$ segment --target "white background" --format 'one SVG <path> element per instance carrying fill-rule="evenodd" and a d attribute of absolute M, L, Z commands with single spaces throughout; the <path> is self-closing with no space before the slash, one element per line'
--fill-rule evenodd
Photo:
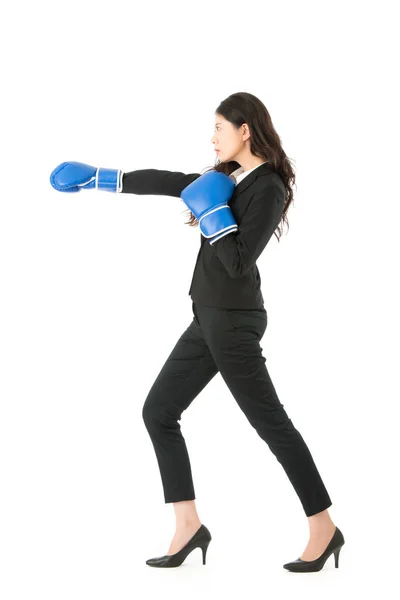
<path fill-rule="evenodd" d="M 0 263 L 0 396 L 0 595 L 2 600 L 31 599 L 232 598 L 332 598 L 379 592 L 395 575 L 392 563 L 398 555 L 398 352 L 399 345 L 398 242 L 399 192 L 398 41 L 394 2 L 144 2 L 80 2 L 19 2 L 2 11 L 2 41 Z M 269 323 L 262 344 L 267 366 L 282 403 L 309 446 L 332 499 L 331 516 L 346 538 L 337 570 L 332 555 L 320 573 L 291 574 L 281 565 L 300 556 L 308 541 L 308 523 L 299 500 L 279 463 L 246 419 L 218 373 L 182 416 L 181 425 L 190 455 L 199 516 L 213 536 L 204 568 L 197 548 L 179 569 L 153 569 L 144 560 L 166 553 L 175 530 L 174 506 L 165 504 L 154 450 L 142 419 L 142 407 L 151 386 L 176 341 L 192 319 L 189 287 L 200 242 L 200 229 L 187 227 L 188 214 L 179 198 L 87 191 L 65 195 L 51 188 L 49 174 L 61 162 L 73 160 L 126 171 L 148 168 L 198 173 L 215 162 L 212 142 L 215 109 L 224 98 L 237 91 L 251 92 L 264 102 L 296 172 L 295 200 L 288 213 L 290 227 L 278 243 L 274 235 L 258 262 Z"/>

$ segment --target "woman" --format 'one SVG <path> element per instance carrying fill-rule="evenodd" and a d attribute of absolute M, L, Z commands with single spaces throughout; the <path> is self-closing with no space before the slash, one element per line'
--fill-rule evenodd
<path fill-rule="evenodd" d="M 148 565 L 156 567 L 175 567 L 180 565 L 194 548 L 202 548 L 204 565 L 211 534 L 198 516 L 189 457 L 179 423 L 182 413 L 213 377 L 219 372 L 249 421 L 282 465 L 300 500 L 308 520 L 310 535 L 306 548 L 300 558 L 282 566 L 290 571 L 307 572 L 321 570 L 329 556 L 334 552 L 336 568 L 344 537 L 331 519 L 328 510 L 332 503 L 306 443 L 284 410 L 268 373 L 260 344 L 267 326 L 267 315 L 260 286 L 261 281 L 256 262 L 272 235 L 286 219 L 286 212 L 293 199 L 294 172 L 281 144 L 266 107 L 257 97 L 248 93 L 234 93 L 220 103 L 215 113 L 215 131 L 211 140 L 218 155 L 217 163 L 208 171 L 216 171 L 229 177 L 236 185 L 228 204 L 236 225 L 216 236 L 205 237 L 202 230 L 200 247 L 189 292 L 192 299 L 193 320 L 178 340 L 153 384 L 144 403 L 142 415 L 157 457 L 166 503 L 173 503 L 176 517 L 176 530 L 167 554 L 145 561 Z M 179 196 L 202 174 L 145 169 L 124 173 L 117 170 L 103 170 L 80 163 L 62 163 L 51 175 L 52 186 L 61 191 L 73 191 L 87 187 L 125 193 Z M 192 213 L 188 225 L 195 226 L 199 223 Z"/>

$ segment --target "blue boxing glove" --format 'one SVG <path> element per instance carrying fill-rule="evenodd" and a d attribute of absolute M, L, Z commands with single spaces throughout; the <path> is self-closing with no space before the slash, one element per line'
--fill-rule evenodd
<path fill-rule="evenodd" d="M 113 169 L 99 168 L 79 162 L 64 162 L 57 166 L 52 172 L 50 176 L 50 183 L 56 190 L 64 192 L 78 192 L 81 188 L 86 189 L 96 189 L 114 192 L 120 192 L 122 189 L 122 179 L 123 173 L 121 170 Z"/>
<path fill-rule="evenodd" d="M 203 236 L 208 239 L 210 244 L 230 233 L 236 231 L 238 227 L 227 201 L 231 198 L 235 184 L 232 179 L 223 173 L 215 171 L 209 171 L 195 180 L 182 190 L 181 194 L 181 198 L 191 211 L 199 222 L 200 230 Z"/>

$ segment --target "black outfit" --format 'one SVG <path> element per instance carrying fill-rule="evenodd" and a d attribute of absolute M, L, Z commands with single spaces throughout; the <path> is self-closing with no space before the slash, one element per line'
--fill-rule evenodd
<path fill-rule="evenodd" d="M 189 293 L 194 302 L 205 305 L 226 308 L 263 308 L 264 302 L 260 287 L 261 280 L 256 261 L 274 232 L 281 219 L 286 195 L 285 187 L 278 173 L 274 172 L 269 164 L 265 163 L 259 166 L 245 177 L 237 184 L 229 201 L 229 205 L 239 229 L 211 244 L 200 233 L 201 243 Z M 201 175 L 197 173 L 188 174 L 154 169 L 144 169 L 123 174 L 123 193 L 162 195 L 180 197 L 182 190 Z"/>
<path fill-rule="evenodd" d="M 239 181 L 229 202 L 239 229 L 218 240 L 212 245 L 203 236 L 190 291 L 192 299 L 193 320 L 176 343 L 153 384 L 144 403 L 142 415 L 153 444 L 160 471 L 166 503 L 196 499 L 189 458 L 179 422 L 182 413 L 216 374 L 220 373 L 239 406 L 259 435 L 267 444 L 284 469 L 300 500 L 307 517 L 327 509 L 332 503 L 309 450 L 299 431 L 293 425 L 278 397 L 268 372 L 260 343 L 267 326 L 267 314 L 260 288 L 260 277 L 255 262 L 275 230 L 281 218 L 286 191 L 278 173 L 273 172 L 269 164 L 262 164 Z M 123 192 L 139 194 L 160 194 L 180 197 L 181 190 L 201 175 L 197 173 L 188 174 L 152 169 L 146 169 L 123 174 Z"/>

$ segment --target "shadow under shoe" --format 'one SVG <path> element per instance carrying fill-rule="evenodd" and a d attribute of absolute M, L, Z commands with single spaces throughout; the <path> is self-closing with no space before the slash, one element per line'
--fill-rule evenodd
<path fill-rule="evenodd" d="M 313 572 L 321 570 L 329 556 L 333 553 L 335 558 L 335 568 L 338 568 L 339 556 L 340 551 L 345 542 L 343 535 L 339 528 L 336 527 L 335 533 L 322 555 L 313 561 L 305 561 L 300 558 L 294 561 L 284 564 L 283 568 L 293 572 Z"/>
<path fill-rule="evenodd" d="M 147 565 L 155 567 L 177 567 L 181 565 L 191 551 L 198 547 L 202 548 L 203 560 L 203 565 L 206 565 L 206 554 L 208 546 L 212 538 L 210 532 L 206 526 L 202 524 L 192 537 L 182 549 L 173 555 L 164 555 L 159 557 L 151 558 L 146 561 Z"/>

